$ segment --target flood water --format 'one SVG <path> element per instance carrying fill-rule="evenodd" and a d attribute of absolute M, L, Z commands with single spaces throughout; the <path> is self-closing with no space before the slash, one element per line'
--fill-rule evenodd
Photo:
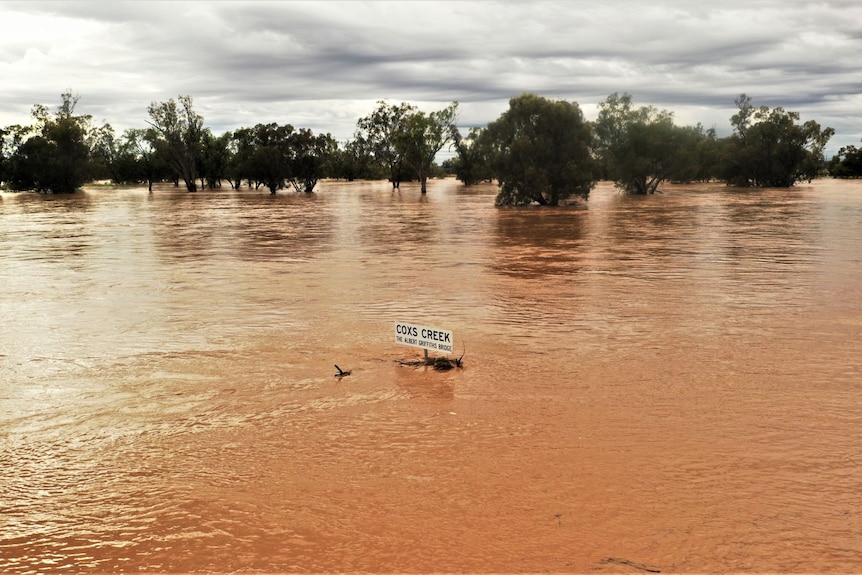
<path fill-rule="evenodd" d="M 825 180 L 787 190 L 737 190 L 718 185 L 668 186 L 663 195 L 629 198 L 602 182 L 584 209 L 495 209 L 493 185 L 465 188 L 451 180 L 430 183 L 426 198 L 410 183 L 393 193 L 386 182 L 323 182 L 313 194 L 241 192 L 91 188 L 70 197 L 2 193 L 0 205 L 0 573 L 205 572 L 860 572 L 862 562 L 862 183 Z M 421 357 L 422 350 L 395 344 L 397 320 L 451 329 L 465 368 L 442 372 L 398 362 Z M 352 375 L 335 378 L 336 364 Z"/>

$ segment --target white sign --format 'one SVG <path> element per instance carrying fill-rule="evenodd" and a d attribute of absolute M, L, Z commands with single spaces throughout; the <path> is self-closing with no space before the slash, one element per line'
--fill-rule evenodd
<path fill-rule="evenodd" d="M 402 344 L 422 348 L 428 350 L 434 350 L 452 353 L 453 349 L 453 338 L 452 331 L 400 322 L 395 323 L 395 334 L 396 342 Z"/>

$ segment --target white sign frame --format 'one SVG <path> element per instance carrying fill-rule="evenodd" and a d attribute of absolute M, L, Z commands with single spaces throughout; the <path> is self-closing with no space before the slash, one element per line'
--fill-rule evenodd
<path fill-rule="evenodd" d="M 395 322 L 395 335 L 396 343 L 424 349 L 433 351 L 453 353 L 454 347 L 454 337 L 451 330 L 437 328 L 425 326 L 404 322 Z"/>

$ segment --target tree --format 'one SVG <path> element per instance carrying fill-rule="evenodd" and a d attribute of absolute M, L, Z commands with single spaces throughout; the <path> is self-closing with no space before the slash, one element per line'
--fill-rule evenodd
<path fill-rule="evenodd" d="M 744 144 L 746 136 L 754 115 L 755 110 L 751 102 L 751 98 L 743 93 L 734 100 L 734 104 L 737 108 L 737 112 L 730 117 L 731 125 L 734 131 Z"/>
<path fill-rule="evenodd" d="M 326 175 L 330 165 L 337 151 L 337 143 L 328 133 L 315 136 L 311 130 L 303 128 L 293 133 L 289 139 L 289 145 L 288 178 L 296 191 L 310 193 L 312 192 L 318 180 Z"/>
<path fill-rule="evenodd" d="M 617 93 L 609 95 L 604 103 L 600 104 L 597 120 L 593 124 L 593 129 L 595 141 L 595 151 L 600 163 L 603 178 L 613 179 L 612 173 L 614 166 L 612 167 L 614 150 L 624 147 L 628 126 L 637 120 L 637 112 L 633 109 L 631 96 L 627 93 L 621 96 Z"/>
<path fill-rule="evenodd" d="M 112 182 L 120 184 L 135 183 L 143 179 L 138 164 L 137 151 L 132 142 L 123 137 L 116 137 L 114 130 L 108 123 L 94 130 L 91 138 L 92 142 L 94 173 L 97 177 L 109 178 Z"/>
<path fill-rule="evenodd" d="M 674 181 L 698 181 L 702 182 L 709 181 L 717 177 L 719 173 L 720 157 L 720 143 L 714 127 L 704 131 L 702 124 L 698 123 L 696 127 L 692 129 L 691 142 L 685 145 L 682 153 L 692 156 L 690 160 L 693 164 L 689 177 L 683 177 L 683 173 L 677 172 L 674 176 Z"/>
<path fill-rule="evenodd" d="M 169 171 L 167 159 L 160 153 L 158 147 L 159 137 L 157 132 L 152 128 L 146 129 L 128 129 L 123 135 L 130 151 L 135 157 L 135 173 L 139 179 L 147 181 L 148 191 L 152 193 L 152 186 L 154 181 L 167 177 Z"/>
<path fill-rule="evenodd" d="M 854 145 L 850 145 L 840 148 L 837 154 L 833 156 L 829 164 L 829 172 L 833 177 L 840 178 L 858 178 L 862 177 L 862 149 L 858 148 Z"/>
<path fill-rule="evenodd" d="M 404 162 L 413 168 L 419 181 L 422 195 L 427 192 L 427 181 L 437 154 L 441 149 L 454 140 L 456 131 L 455 123 L 457 116 L 458 102 L 454 102 L 444 109 L 426 114 L 420 111 L 413 111 L 406 116 L 402 130 L 397 134 L 395 139 L 396 145 L 401 151 Z"/>
<path fill-rule="evenodd" d="M 493 179 L 493 173 L 490 165 L 491 157 L 491 149 L 487 131 L 481 128 L 472 127 L 466 137 L 462 137 L 459 131 L 455 131 L 454 147 L 457 154 L 455 158 L 448 160 L 451 171 L 455 174 L 457 179 L 467 186 Z"/>
<path fill-rule="evenodd" d="M 275 194 L 280 189 L 284 188 L 286 179 L 290 176 L 291 145 L 291 137 L 294 132 L 294 127 L 288 124 L 281 126 L 276 123 L 258 124 L 251 130 L 251 142 L 252 148 L 247 169 L 249 177 L 269 188 L 271 194 Z"/>
<path fill-rule="evenodd" d="M 228 150 L 229 154 L 225 173 L 233 189 L 239 189 L 243 179 L 248 179 L 251 186 L 251 173 L 252 169 L 251 164 L 254 151 L 254 130 L 251 128 L 244 127 L 236 130 L 231 133 L 228 145 Z"/>
<path fill-rule="evenodd" d="M 596 180 L 597 169 L 591 153 L 592 132 L 577 103 L 560 100 L 549 100 L 537 95 L 527 93 L 509 100 L 509 109 L 487 127 L 490 145 L 493 149 L 492 168 L 501 188 L 496 200 L 497 205 L 526 205 L 532 203 L 555 206 L 574 195 L 586 200 Z"/>
<path fill-rule="evenodd" d="M 407 118 L 416 111 L 415 106 L 405 103 L 396 106 L 378 100 L 376 109 L 368 116 L 358 119 L 357 126 L 356 140 L 365 144 L 370 157 L 385 168 L 394 190 L 399 188 L 402 177 L 402 167 L 404 160 L 405 147 L 401 144 L 402 134 L 406 129 Z"/>
<path fill-rule="evenodd" d="M 204 129 L 201 141 L 201 149 L 199 159 L 199 170 L 200 176 L 205 182 L 207 188 L 212 189 L 221 186 L 221 181 L 226 177 L 230 154 L 229 148 L 232 135 L 229 131 L 217 137 L 208 129 Z"/>
<path fill-rule="evenodd" d="M 332 168 L 332 176 L 338 178 L 343 178 L 350 181 L 360 178 L 373 179 L 380 176 L 374 171 L 369 149 L 365 142 L 357 138 L 346 142 L 335 150 L 331 168 Z"/>
<path fill-rule="evenodd" d="M 9 126 L 0 130 L 0 186 L 8 180 L 11 168 L 11 159 L 14 155 L 21 142 L 23 128 L 20 126 Z"/>
<path fill-rule="evenodd" d="M 62 102 L 56 113 L 52 116 L 45 105 L 35 105 L 32 114 L 36 122 L 28 137 L 18 133 L 19 143 L 7 166 L 9 185 L 14 190 L 32 189 L 40 192 L 63 193 L 72 193 L 89 180 L 92 172 L 91 151 L 88 142 L 91 130 L 91 115 L 74 115 L 74 110 L 79 99 L 68 90 L 61 95 Z"/>
<path fill-rule="evenodd" d="M 150 119 L 149 123 L 158 134 L 162 145 L 172 166 L 178 175 L 184 182 L 188 191 L 193 192 L 197 191 L 197 184 L 198 162 L 203 134 L 203 117 L 196 113 L 193 108 L 193 102 L 191 96 L 179 96 L 177 101 L 170 99 L 165 102 L 152 102 L 148 108 Z"/>
<path fill-rule="evenodd" d="M 616 186 L 627 193 L 638 194 L 654 194 L 663 181 L 689 177 L 693 162 L 692 153 L 699 135 L 690 128 L 679 127 L 674 124 L 672 112 L 657 109 L 652 106 L 634 107 L 631 95 L 614 93 L 599 105 L 599 112 L 594 126 L 596 137 L 596 148 L 606 177 L 613 180 Z"/>
<path fill-rule="evenodd" d="M 9 131 L 7 127 L 6 129 L 0 129 L 0 186 L 2 186 L 6 179 L 8 167 L 7 166 L 8 162 L 7 139 L 9 135 Z"/>
<path fill-rule="evenodd" d="M 789 187 L 804 179 L 810 180 L 817 176 L 825 164 L 823 153 L 826 145 L 835 131 L 831 128 L 822 129 L 816 121 L 811 120 L 799 125 L 799 113 L 786 111 L 780 107 L 770 109 L 766 106 L 754 108 L 749 97 L 742 93 L 735 101 L 739 111 L 730 118 L 735 132 L 724 141 L 722 178 L 730 184 L 740 186 L 779 187 Z"/>

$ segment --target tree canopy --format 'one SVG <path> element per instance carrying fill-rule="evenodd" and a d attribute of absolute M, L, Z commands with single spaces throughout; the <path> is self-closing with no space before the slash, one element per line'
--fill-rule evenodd
<path fill-rule="evenodd" d="M 53 116 L 44 105 L 35 105 L 32 114 L 36 122 L 31 129 L 6 130 L 5 138 L 7 145 L 14 146 L 14 151 L 5 162 L 5 179 L 12 190 L 31 190 L 56 193 L 72 193 L 92 178 L 93 169 L 91 150 L 93 128 L 90 115 L 75 115 L 74 111 L 79 99 L 68 90 L 61 95 L 62 102 Z"/>
<path fill-rule="evenodd" d="M 393 105 L 383 101 L 378 101 L 375 110 L 367 116 L 360 118 L 357 123 L 356 141 L 361 142 L 373 160 L 386 168 L 389 179 L 394 189 L 399 188 L 402 177 L 402 169 L 405 151 L 403 144 L 403 134 L 406 130 L 407 118 L 416 111 L 416 107 L 407 103 Z"/>
<path fill-rule="evenodd" d="M 188 191 L 193 192 L 197 190 L 198 159 L 203 137 L 203 117 L 193 110 L 193 99 L 189 96 L 179 96 L 177 100 L 171 99 L 164 102 L 152 102 L 148 108 L 149 123 L 159 136 L 156 145 L 162 147 L 176 173 L 184 182 Z"/>
<path fill-rule="evenodd" d="M 596 151 L 606 176 L 614 181 L 617 187 L 630 194 L 652 194 L 656 192 L 660 184 L 667 180 L 691 177 L 687 171 L 696 173 L 695 160 L 690 154 L 703 134 L 675 125 L 672 111 L 659 110 L 651 106 L 634 107 L 631 95 L 613 93 L 599 107 L 599 113 L 594 125 L 596 137 Z"/>
<path fill-rule="evenodd" d="M 312 131 L 306 128 L 301 128 L 292 135 L 289 141 L 289 173 L 288 177 L 295 191 L 308 193 L 312 192 L 318 180 L 329 172 L 329 163 L 337 148 L 337 143 L 328 133 L 315 135 Z"/>
<path fill-rule="evenodd" d="M 509 109 L 487 127 L 487 134 L 492 150 L 491 168 L 499 183 L 500 191 L 496 200 L 497 205 L 524 205 L 534 202 L 543 205 L 555 206 L 573 196 L 587 199 L 596 181 L 597 171 L 591 152 L 592 135 L 590 126 L 576 103 L 559 100 L 550 100 L 535 94 L 527 93 L 509 100 Z"/>
<path fill-rule="evenodd" d="M 769 109 L 766 105 L 754 109 L 749 96 L 742 94 L 734 101 L 739 111 L 730 118 L 734 132 L 725 142 L 723 153 L 722 179 L 735 186 L 788 187 L 801 180 L 810 180 L 817 176 L 824 161 L 823 150 L 834 132 L 832 128 L 823 129 L 813 119 L 799 125 L 799 113 L 786 111 L 780 107 Z"/>
<path fill-rule="evenodd" d="M 407 116 L 403 129 L 396 139 L 396 146 L 402 150 L 404 162 L 413 169 L 420 183 L 420 190 L 423 195 L 427 192 L 427 180 L 438 152 L 445 146 L 455 140 L 456 124 L 458 103 L 454 102 L 446 108 L 426 114 L 420 111 L 415 111 Z"/>
<path fill-rule="evenodd" d="M 858 148 L 854 145 L 849 145 L 840 148 L 837 154 L 830 160 L 829 169 L 832 176 L 839 178 L 858 178 L 862 177 L 862 149 Z"/>
<path fill-rule="evenodd" d="M 490 164 L 492 150 L 490 144 L 490 138 L 483 137 L 484 129 L 477 127 L 472 127 L 465 138 L 456 130 L 454 136 L 454 145 L 457 156 L 449 161 L 448 166 L 458 179 L 468 186 L 476 184 L 482 181 L 491 181 L 494 177 Z"/>
<path fill-rule="evenodd" d="M 587 199 L 597 178 L 610 178 L 623 193 L 655 194 L 663 183 L 720 180 L 732 185 L 784 187 L 828 173 L 836 177 L 862 177 L 862 154 L 856 146 L 843 146 L 827 165 L 823 151 L 835 131 L 783 108 L 755 107 L 744 93 L 735 100 L 736 112 L 729 118 L 733 134 L 719 139 L 714 128 L 676 125 L 672 111 L 635 105 L 630 94 L 613 93 L 600 104 L 596 121 L 587 121 L 577 103 L 526 93 L 510 100 L 508 110 L 486 126 L 472 126 L 465 138 L 458 131 L 458 102 L 428 113 L 409 103 L 391 104 L 381 100 L 370 114 L 359 119 L 353 139 L 341 144 L 327 134 L 313 134 L 310 129 L 270 123 L 214 134 L 195 110 L 190 95 L 148 105 L 148 127 L 116 134 L 110 124 L 95 125 L 89 115 L 76 115 L 77 97 L 69 90 L 61 94 L 61 104 L 53 114 L 46 105 L 34 105 L 32 126 L 10 126 L 0 129 L 0 183 L 8 189 L 59 193 L 72 192 L 92 179 L 108 179 L 120 184 L 146 181 L 151 192 L 154 181 L 184 182 L 187 191 L 220 187 L 225 180 L 236 190 L 245 182 L 255 189 L 264 186 L 274 193 L 289 186 L 299 192 L 312 192 L 321 177 L 388 179 L 396 190 L 404 180 L 417 180 L 424 195 L 428 178 L 442 174 L 435 160 L 448 145 L 455 153 L 443 167 L 467 185 L 497 179 L 500 189 L 496 202 L 502 205 L 542 204 L 555 206 L 573 197 Z"/>
<path fill-rule="evenodd" d="M 379 100 L 376 109 L 369 115 L 358 120 L 355 142 L 365 149 L 365 157 L 387 169 L 394 190 L 399 188 L 404 176 L 405 166 L 413 171 L 420 183 L 421 194 L 427 193 L 427 180 L 438 152 L 455 140 L 458 103 L 454 102 L 443 109 L 426 114 L 411 104 L 403 103 L 395 105 Z"/>
<path fill-rule="evenodd" d="M 276 123 L 258 124 L 251 130 L 251 141 L 253 147 L 246 170 L 249 177 L 265 185 L 272 194 L 285 187 L 286 181 L 290 174 L 290 139 L 294 132 L 293 125 L 280 125 Z"/>

